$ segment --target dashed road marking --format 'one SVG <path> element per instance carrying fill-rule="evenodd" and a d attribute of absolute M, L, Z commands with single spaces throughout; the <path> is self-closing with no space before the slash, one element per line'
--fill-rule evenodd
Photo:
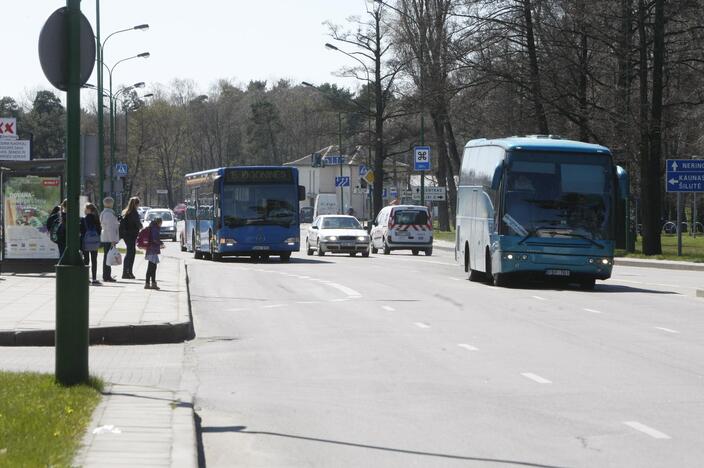
<path fill-rule="evenodd" d="M 592 313 L 597 314 L 601 314 L 602 312 L 597 310 L 588 308 L 584 308 L 583 310 Z"/>
<path fill-rule="evenodd" d="M 318 304 L 322 301 L 297 301 L 296 304 Z"/>
<path fill-rule="evenodd" d="M 457 346 L 467 350 L 470 351 L 478 351 L 478 348 L 475 347 L 468 344 L 458 344 Z"/>
<path fill-rule="evenodd" d="M 273 304 L 271 305 L 267 305 L 261 307 L 263 308 L 271 309 L 276 308 L 285 307 L 285 304 Z"/>
<path fill-rule="evenodd" d="M 344 298 L 334 299 L 329 302 L 343 302 L 348 301 L 352 298 L 347 297 L 349 298 Z"/>
<path fill-rule="evenodd" d="M 636 421 L 626 421 L 622 423 L 632 428 L 648 435 L 654 438 L 659 439 L 671 439 L 671 437 L 664 433 L 653 428 Z"/>
<path fill-rule="evenodd" d="M 394 308 L 390 306 L 385 305 L 381 307 L 383 308 L 382 309 L 386 310 L 387 311 L 392 312 L 396 310 Z"/>
<path fill-rule="evenodd" d="M 431 327 L 427 324 L 422 322 L 415 322 L 415 325 L 420 328 L 429 328 Z"/>
<path fill-rule="evenodd" d="M 521 375 L 529 379 L 541 384 L 549 384 L 553 383 L 551 381 L 533 373 L 522 373 Z"/>
<path fill-rule="evenodd" d="M 535 295 L 533 295 L 532 298 L 543 301 L 546 301 L 547 299 L 543 297 Z"/>
<path fill-rule="evenodd" d="M 461 280 L 460 278 L 452 277 L 448 277 L 448 279 L 455 281 L 459 281 Z"/>
<path fill-rule="evenodd" d="M 662 327 L 653 327 L 656 329 L 664 331 L 668 333 L 677 334 L 681 333 L 679 331 L 668 328 Z"/>
<path fill-rule="evenodd" d="M 355 297 L 361 297 L 361 294 L 355 290 L 345 286 L 332 282 L 330 282 L 326 284 L 342 292 L 348 296 Z"/>

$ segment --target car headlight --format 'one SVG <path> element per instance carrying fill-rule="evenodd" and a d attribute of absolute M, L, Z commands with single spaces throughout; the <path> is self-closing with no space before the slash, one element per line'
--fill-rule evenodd
<path fill-rule="evenodd" d="M 363 242 L 369 242 L 369 237 L 365 236 L 358 236 L 357 239 L 358 241 Z"/>
<path fill-rule="evenodd" d="M 325 240 L 330 241 L 337 241 L 338 237 L 336 236 L 327 236 L 325 239 Z"/>
<path fill-rule="evenodd" d="M 299 241 L 299 237 L 290 237 L 286 239 L 285 238 L 284 243 L 291 244 L 298 243 Z"/>

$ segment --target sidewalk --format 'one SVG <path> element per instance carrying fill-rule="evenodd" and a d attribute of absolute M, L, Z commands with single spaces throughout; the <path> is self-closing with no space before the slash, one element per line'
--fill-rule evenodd
<path fill-rule="evenodd" d="M 118 283 L 105 283 L 101 286 L 89 286 L 90 302 L 89 323 L 91 344 L 126 344 L 173 343 L 192 338 L 193 333 L 188 300 L 186 267 L 182 260 L 162 256 L 157 275 L 161 291 L 145 290 L 143 281 L 118 279 Z M 50 274 L 4 275 L 0 276 L 0 346 L 53 346 L 55 325 L 55 273 Z M 134 268 L 137 276 L 143 278 L 146 270 L 146 262 L 142 255 L 137 255 Z M 121 277 L 121 267 L 113 267 L 113 276 Z"/>

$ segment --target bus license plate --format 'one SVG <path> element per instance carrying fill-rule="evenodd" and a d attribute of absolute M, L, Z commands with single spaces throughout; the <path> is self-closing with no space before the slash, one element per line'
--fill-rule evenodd
<path fill-rule="evenodd" d="M 260 251 L 264 250 L 268 250 L 271 248 L 268 246 L 255 246 L 251 249 Z"/>
<path fill-rule="evenodd" d="M 570 276 L 571 273 L 570 270 L 556 269 L 548 269 L 550 270 L 546 270 L 546 275 L 551 276 L 564 276 L 562 277 Z"/>

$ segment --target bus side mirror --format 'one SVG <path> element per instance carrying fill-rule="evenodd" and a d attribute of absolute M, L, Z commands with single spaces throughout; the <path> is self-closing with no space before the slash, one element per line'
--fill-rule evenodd
<path fill-rule="evenodd" d="M 299 185 L 298 188 L 298 200 L 300 201 L 304 201 L 306 198 L 306 190 L 304 186 Z"/>
<path fill-rule="evenodd" d="M 495 168 L 494 173 L 492 179 L 491 188 L 494 190 L 498 190 L 501 180 L 503 172 L 504 167 L 504 163 L 502 162 Z"/>
<path fill-rule="evenodd" d="M 618 184 L 619 197 L 624 200 L 628 199 L 630 194 L 629 183 L 629 176 L 625 169 L 619 166 L 615 166 L 617 176 Z"/>

